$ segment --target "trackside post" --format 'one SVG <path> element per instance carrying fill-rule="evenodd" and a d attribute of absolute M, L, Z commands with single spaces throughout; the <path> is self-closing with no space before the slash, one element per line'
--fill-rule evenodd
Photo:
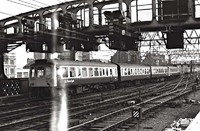
<path fill-rule="evenodd" d="M 141 118 L 142 114 L 142 112 L 141 107 L 137 106 L 133 106 L 132 109 L 132 114 L 131 114 L 134 121 L 136 119 L 138 121 L 137 126 L 138 124 L 137 128 L 137 131 L 139 131 L 139 119 Z"/>

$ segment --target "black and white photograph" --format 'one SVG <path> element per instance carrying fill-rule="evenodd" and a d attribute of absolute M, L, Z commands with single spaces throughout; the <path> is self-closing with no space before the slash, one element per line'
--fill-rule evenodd
<path fill-rule="evenodd" d="M 0 131 L 200 131 L 200 11 L 200 0 L 0 0 Z"/>

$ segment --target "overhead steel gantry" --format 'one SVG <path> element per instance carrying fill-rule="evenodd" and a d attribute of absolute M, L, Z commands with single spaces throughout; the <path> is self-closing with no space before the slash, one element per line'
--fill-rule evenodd
<path fill-rule="evenodd" d="M 3 66 L 3 53 L 8 52 L 25 43 L 27 50 L 34 52 L 44 52 L 48 53 L 57 52 L 62 52 L 63 43 L 67 49 L 86 51 L 97 50 L 97 47 L 104 39 L 109 38 L 108 46 L 110 49 L 125 50 L 138 50 L 138 43 L 144 40 L 144 33 L 149 32 L 160 32 L 166 37 L 161 37 L 168 49 L 177 48 L 183 48 L 183 32 L 188 29 L 198 29 L 200 22 L 198 15 L 196 12 L 199 8 L 198 0 L 144 0 L 133 0 L 73 0 L 75 1 L 66 2 L 24 13 L 1 20 L 0 21 L 0 58 L 0 76 L 5 78 Z M 147 17 L 141 13 L 146 12 L 149 19 L 144 21 L 140 18 Z M 173 41 L 175 37 L 177 40 Z"/>

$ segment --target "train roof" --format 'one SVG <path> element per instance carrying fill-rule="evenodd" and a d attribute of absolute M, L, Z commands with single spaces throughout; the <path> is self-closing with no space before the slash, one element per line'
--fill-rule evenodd
<path fill-rule="evenodd" d="M 54 64 L 62 66 L 98 66 L 102 67 L 100 66 L 106 67 L 104 66 L 109 67 L 116 67 L 116 65 L 111 63 L 94 62 L 93 61 L 89 62 L 91 61 L 79 61 L 63 60 L 50 60 L 44 59 L 40 59 L 38 60 L 34 60 L 36 61 L 32 64 L 31 65 L 31 66 L 38 65 L 48 65 L 46 64 L 50 65 Z"/>

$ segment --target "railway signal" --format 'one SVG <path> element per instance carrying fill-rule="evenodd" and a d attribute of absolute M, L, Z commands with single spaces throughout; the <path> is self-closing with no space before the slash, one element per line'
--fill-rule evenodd
<path fill-rule="evenodd" d="M 140 119 L 141 117 L 141 112 L 142 114 L 141 109 L 141 107 L 135 106 L 134 106 L 132 110 L 132 117 L 135 119 Z"/>
<path fill-rule="evenodd" d="M 137 123 L 138 127 L 137 126 L 138 129 L 137 130 L 139 131 L 139 120 L 141 117 L 141 112 L 142 114 L 141 107 L 137 106 L 133 106 L 132 111 L 132 117 L 133 119 L 137 119 L 138 121 L 138 125 Z"/>

